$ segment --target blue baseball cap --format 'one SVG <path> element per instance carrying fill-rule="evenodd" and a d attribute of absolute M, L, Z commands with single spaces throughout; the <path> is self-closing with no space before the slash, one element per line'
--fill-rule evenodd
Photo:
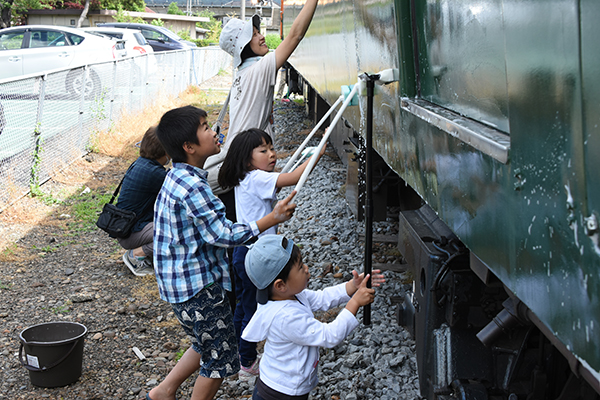
<path fill-rule="evenodd" d="M 245 267 L 246 273 L 251 281 L 258 288 L 256 297 L 259 304 L 266 304 L 268 300 L 268 286 L 273 282 L 289 261 L 291 257 L 294 243 L 291 239 L 287 239 L 287 246 L 284 247 L 283 242 L 285 237 L 281 235 L 268 234 L 260 237 L 255 243 L 250 246 L 245 258 Z"/>

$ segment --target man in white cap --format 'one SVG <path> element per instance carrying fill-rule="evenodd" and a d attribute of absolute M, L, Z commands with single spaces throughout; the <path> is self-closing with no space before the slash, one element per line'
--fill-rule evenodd
<path fill-rule="evenodd" d="M 205 168 L 209 173 L 208 179 L 214 193 L 220 195 L 226 192 L 218 187 L 217 179 L 219 170 L 231 142 L 238 133 L 252 128 L 256 128 L 266 131 L 273 139 L 272 115 L 274 88 L 279 68 L 283 66 L 303 38 L 312 20 L 318 0 L 308 0 L 294 21 L 288 34 L 274 52 L 270 53 L 263 36 L 260 32 L 260 16 L 254 15 L 250 20 L 244 21 L 234 18 L 225 25 L 220 36 L 220 47 L 233 57 L 233 66 L 236 70 L 230 100 L 229 110 L 230 116 L 227 137 L 220 154 L 210 157 L 205 164 Z"/>

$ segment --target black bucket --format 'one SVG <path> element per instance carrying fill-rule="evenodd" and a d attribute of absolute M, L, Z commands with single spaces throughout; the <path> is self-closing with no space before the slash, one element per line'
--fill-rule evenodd
<path fill-rule="evenodd" d="M 82 324 L 71 322 L 50 322 L 32 326 L 22 331 L 19 336 L 21 343 L 19 354 L 19 360 L 24 367 L 29 370 L 31 384 L 42 387 L 56 387 L 65 386 L 78 380 L 81 375 L 82 367 L 84 338 L 87 333 L 87 328 Z"/>

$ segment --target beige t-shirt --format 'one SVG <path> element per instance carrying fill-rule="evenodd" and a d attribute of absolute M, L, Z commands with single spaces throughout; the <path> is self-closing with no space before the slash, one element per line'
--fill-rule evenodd
<path fill-rule="evenodd" d="M 230 116 L 227 137 L 220 153 L 208 158 L 203 168 L 209 172 L 208 181 L 214 193 L 218 195 L 225 192 L 217 185 L 218 171 L 227 153 L 231 141 L 236 137 L 238 133 L 251 128 L 259 128 L 273 136 L 273 130 L 271 120 L 274 90 L 277 74 L 275 52 L 270 52 L 254 64 L 244 69 L 237 71 L 232 87 L 229 109 Z"/>

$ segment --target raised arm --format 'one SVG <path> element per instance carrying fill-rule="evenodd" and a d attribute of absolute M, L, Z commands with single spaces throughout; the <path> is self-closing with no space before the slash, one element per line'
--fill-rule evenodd
<path fill-rule="evenodd" d="M 312 20 L 315 10 L 317 6 L 318 0 L 308 0 L 294 21 L 289 32 L 282 42 L 280 43 L 275 52 L 276 54 L 277 70 L 285 63 L 296 48 L 304 36 Z"/>

